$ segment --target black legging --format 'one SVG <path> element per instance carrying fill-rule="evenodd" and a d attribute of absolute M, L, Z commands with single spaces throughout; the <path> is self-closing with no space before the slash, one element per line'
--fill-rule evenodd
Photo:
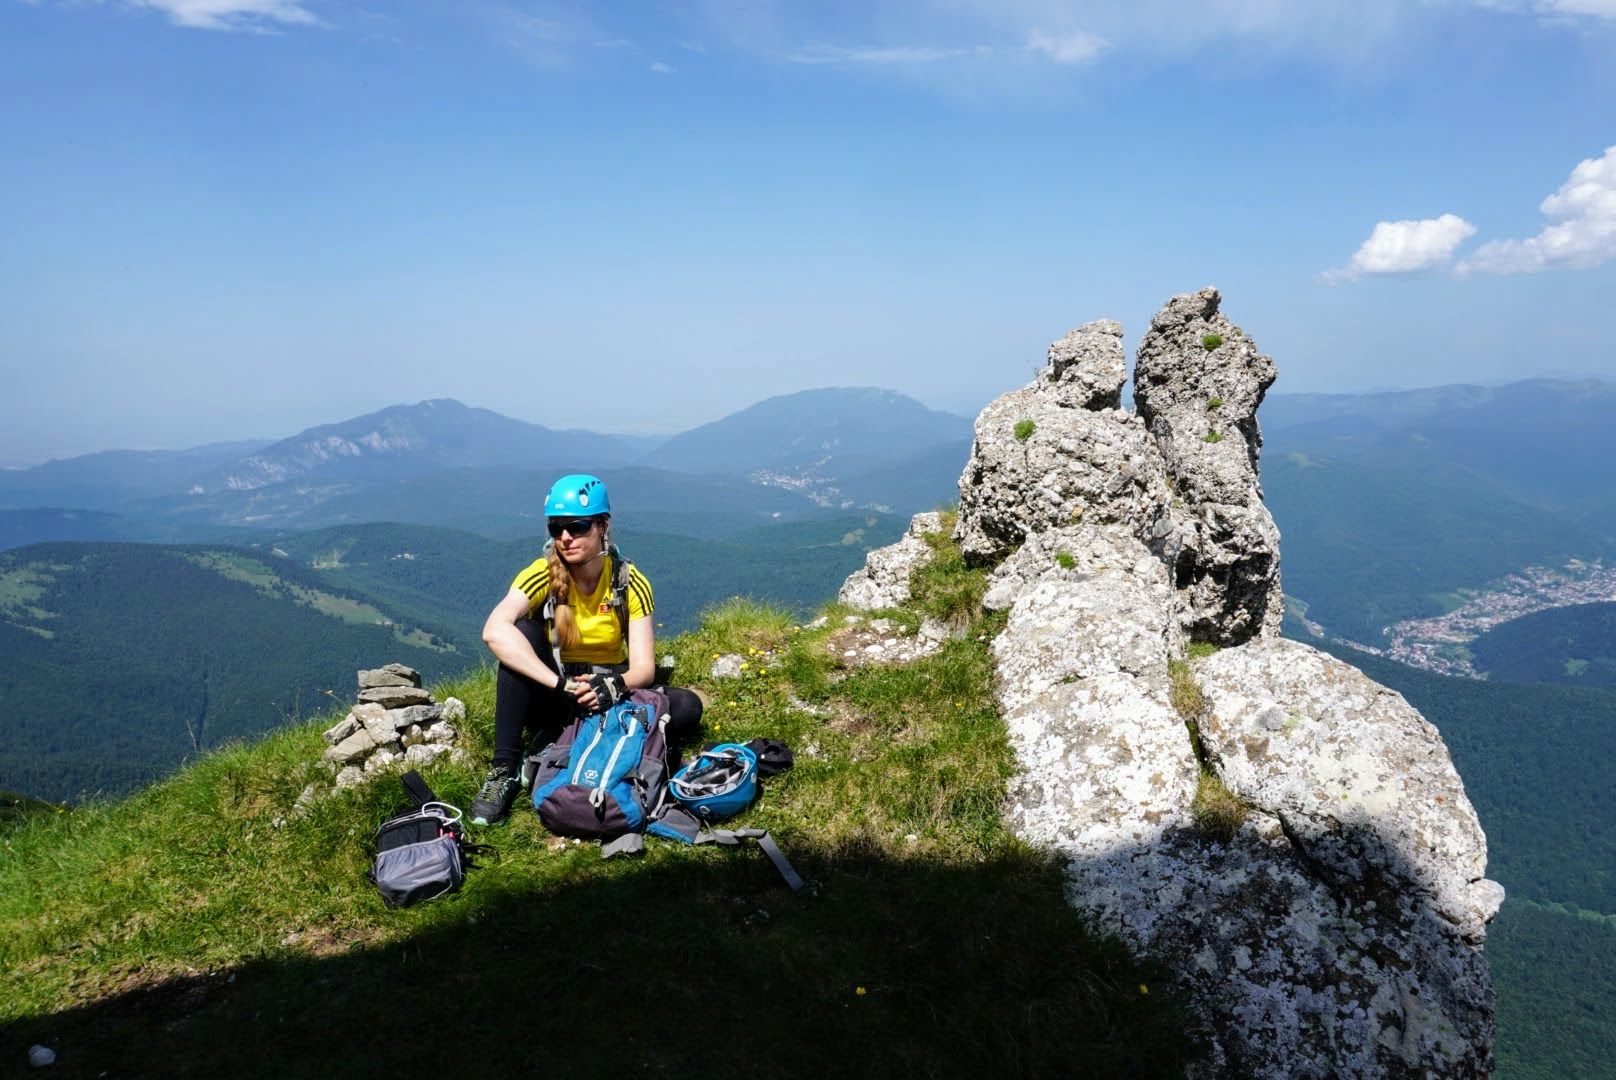
<path fill-rule="evenodd" d="M 576 714 L 576 698 L 559 688 L 548 687 L 501 664 L 497 671 L 493 765 L 516 768 L 522 756 L 524 735 L 533 731 L 539 735 L 538 746 L 554 741 Z M 676 764 L 680 757 L 680 746 L 696 738 L 702 713 L 701 699 L 691 691 L 677 687 L 658 687 L 669 699 L 669 719 L 666 731 L 670 764 Z M 540 660 L 553 670 L 557 668 L 545 625 L 539 620 L 524 618 L 514 624 L 533 647 Z"/>

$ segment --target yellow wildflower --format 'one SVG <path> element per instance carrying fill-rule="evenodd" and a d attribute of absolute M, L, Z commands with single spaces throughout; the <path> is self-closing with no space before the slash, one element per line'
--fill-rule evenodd
<path fill-rule="evenodd" d="M 857 996 L 865 996 L 867 991 L 865 987 L 861 986 L 858 986 L 855 992 Z"/>
<path fill-rule="evenodd" d="M 1149 987 L 1145 984 L 1141 983 L 1138 987 L 1140 994 L 1147 995 L 1149 994 Z"/>

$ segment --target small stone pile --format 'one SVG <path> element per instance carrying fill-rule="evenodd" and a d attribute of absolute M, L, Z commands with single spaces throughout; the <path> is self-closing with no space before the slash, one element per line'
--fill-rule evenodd
<path fill-rule="evenodd" d="M 358 671 L 359 701 L 344 719 L 323 734 L 330 746 L 322 757 L 336 773 L 334 785 L 339 789 L 355 786 L 376 772 L 390 768 L 418 768 L 447 753 L 457 762 L 466 752 L 458 748 L 459 734 L 456 726 L 466 718 L 466 706 L 453 696 L 438 704 L 422 686 L 419 672 L 396 662 L 377 669 Z"/>

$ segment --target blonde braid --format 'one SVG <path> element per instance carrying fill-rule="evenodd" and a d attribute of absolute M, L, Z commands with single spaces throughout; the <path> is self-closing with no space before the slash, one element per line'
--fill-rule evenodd
<path fill-rule="evenodd" d="M 570 571 L 552 543 L 545 552 L 550 574 L 550 593 L 554 603 L 554 623 L 557 640 L 562 649 L 573 649 L 581 643 L 581 635 L 570 601 L 572 582 Z M 559 655 L 555 661 L 561 662 Z"/>

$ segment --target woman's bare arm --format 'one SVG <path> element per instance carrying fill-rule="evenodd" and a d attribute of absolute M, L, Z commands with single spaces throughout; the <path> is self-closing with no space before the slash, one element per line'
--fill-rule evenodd
<path fill-rule="evenodd" d="M 644 688 L 654 683 L 656 664 L 653 622 L 651 616 L 643 616 L 631 621 L 628 628 L 628 649 L 629 667 L 624 677 L 626 685 L 631 688 Z"/>
<path fill-rule="evenodd" d="M 513 587 L 491 612 L 483 629 L 483 641 L 501 664 L 548 687 L 557 687 L 561 681 L 559 674 L 543 663 L 529 642 L 516 625 L 517 620 L 528 615 L 530 608 L 529 598 L 524 592 Z"/>

